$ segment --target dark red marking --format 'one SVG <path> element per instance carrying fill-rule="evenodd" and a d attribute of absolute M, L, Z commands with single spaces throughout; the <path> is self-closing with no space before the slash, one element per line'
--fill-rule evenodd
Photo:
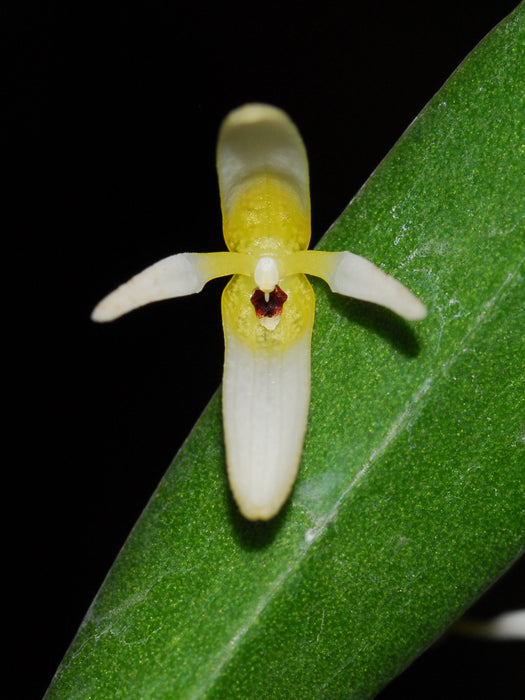
<path fill-rule="evenodd" d="M 250 300 L 254 307 L 258 318 L 268 317 L 270 318 L 281 314 L 284 302 L 287 300 L 288 296 L 277 284 L 273 291 L 269 293 L 269 300 L 265 301 L 265 293 L 261 290 L 257 288 L 253 293 Z"/>

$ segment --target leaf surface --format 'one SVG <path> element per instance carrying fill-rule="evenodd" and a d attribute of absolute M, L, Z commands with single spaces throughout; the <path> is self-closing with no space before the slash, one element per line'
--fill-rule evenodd
<path fill-rule="evenodd" d="M 47 698 L 257 698 L 370 697 L 434 641 L 518 556 L 525 546 L 525 444 L 524 379 L 525 279 L 525 7 L 523 3 L 476 48 L 409 128 L 321 242 L 323 250 L 349 250 L 369 258 L 402 281 L 429 305 L 428 319 L 411 326 L 383 309 L 331 294 L 321 282 L 314 282 L 318 302 L 312 353 L 312 405 L 300 476 L 288 505 L 274 521 L 266 524 L 249 523 L 237 514 L 226 483 L 219 394 L 214 397 L 184 445 L 132 533 L 88 613 L 49 690 Z"/>

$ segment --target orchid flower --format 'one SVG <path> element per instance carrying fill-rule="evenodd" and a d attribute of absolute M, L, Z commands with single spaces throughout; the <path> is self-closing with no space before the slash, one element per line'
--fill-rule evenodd
<path fill-rule="evenodd" d="M 334 292 L 381 305 L 409 320 L 420 320 L 427 314 L 424 304 L 400 283 L 367 260 L 350 252 L 307 251 L 311 235 L 308 166 L 305 148 L 297 128 L 283 111 L 265 104 L 249 104 L 232 111 L 223 122 L 218 138 L 217 161 L 225 243 L 229 252 L 175 254 L 152 265 L 112 292 L 97 305 L 91 317 L 97 322 L 109 321 L 147 303 L 199 292 L 210 279 L 233 274 L 222 295 L 222 313 L 225 347 L 223 390 L 223 414 L 227 467 L 232 492 L 242 514 L 250 520 L 268 520 L 277 514 L 290 493 L 298 470 L 307 422 L 310 392 L 310 348 L 315 306 L 314 292 L 305 275 L 321 277 Z"/>

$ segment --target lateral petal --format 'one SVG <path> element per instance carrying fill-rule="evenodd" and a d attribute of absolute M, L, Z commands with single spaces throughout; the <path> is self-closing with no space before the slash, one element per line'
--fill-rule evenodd
<path fill-rule="evenodd" d="M 111 321 L 132 310 L 152 302 L 193 294 L 201 291 L 205 283 L 214 278 L 235 273 L 253 274 L 254 262 L 250 256 L 238 253 L 220 252 L 203 254 L 193 253 L 181 253 L 167 257 L 150 266 L 120 286 L 102 300 L 95 308 L 91 315 L 92 320 L 99 322 Z"/>
<path fill-rule="evenodd" d="M 409 290 L 400 282 L 363 257 L 346 251 L 338 253 L 318 251 L 300 251 L 289 255 L 282 266 L 287 274 L 293 274 L 299 271 L 306 274 L 311 274 L 323 278 L 334 292 L 358 299 L 375 303 L 390 309 L 407 320 L 422 320 L 427 314 L 426 306 Z"/>

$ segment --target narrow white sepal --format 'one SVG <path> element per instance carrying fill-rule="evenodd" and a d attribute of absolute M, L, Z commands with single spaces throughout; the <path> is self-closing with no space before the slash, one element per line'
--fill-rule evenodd
<path fill-rule="evenodd" d="M 199 292 L 209 278 L 202 270 L 198 263 L 201 254 L 189 253 L 181 253 L 163 259 L 142 271 L 108 295 L 96 306 L 91 316 L 92 320 L 99 322 L 111 321 L 132 310 L 152 302 L 191 294 Z"/>
<path fill-rule="evenodd" d="M 227 212 L 234 202 L 236 188 L 251 177 L 265 173 L 282 177 L 293 185 L 294 189 L 301 198 L 304 208 L 309 211 L 309 194 L 308 163 L 305 148 L 297 128 L 285 112 L 271 105 L 256 103 L 250 103 L 231 112 L 222 123 L 219 135 L 217 154 L 217 165 L 222 205 Z"/>
<path fill-rule="evenodd" d="M 425 318 L 427 311 L 424 304 L 400 282 L 377 267 L 372 262 L 358 255 L 348 252 L 343 252 L 338 254 L 331 275 L 324 277 L 332 290 L 337 293 L 378 304 L 391 310 L 406 319 L 416 321 Z"/>
<path fill-rule="evenodd" d="M 231 330 L 225 328 L 225 361 L 223 385 L 223 414 L 228 474 L 231 488 L 240 510 L 245 517 L 252 520 L 268 520 L 277 514 L 291 491 L 298 471 L 307 423 L 310 391 L 310 332 L 306 332 L 300 340 L 285 350 L 255 349 L 243 343 Z"/>

